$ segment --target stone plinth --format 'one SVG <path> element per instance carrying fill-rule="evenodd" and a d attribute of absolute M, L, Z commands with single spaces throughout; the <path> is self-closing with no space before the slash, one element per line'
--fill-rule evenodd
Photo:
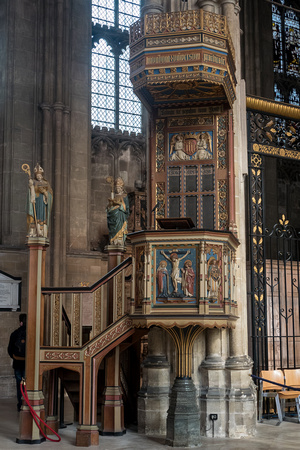
<path fill-rule="evenodd" d="M 256 409 L 256 388 L 250 375 L 252 371 L 253 362 L 250 357 L 245 355 L 246 356 L 229 357 L 226 362 L 226 367 L 228 375 L 228 380 L 229 388 L 227 392 L 228 402 L 228 420 L 231 425 L 228 430 L 228 437 L 235 437 L 254 436 L 256 432 L 256 418 L 257 414 Z"/>
<path fill-rule="evenodd" d="M 196 395 L 196 389 L 192 379 L 176 377 L 170 396 L 170 406 L 168 411 L 167 424 L 167 430 L 166 445 L 177 447 L 191 447 L 200 445 L 200 418 Z"/>
<path fill-rule="evenodd" d="M 219 356 L 208 356 L 201 365 L 202 379 L 202 384 L 200 396 L 201 434 L 210 437 L 222 437 L 226 436 L 227 418 L 225 396 L 226 396 L 225 379 L 225 361 Z M 218 418 L 213 427 L 210 418 L 210 414 L 217 414 Z"/>
<path fill-rule="evenodd" d="M 99 431 L 97 426 L 89 426 L 79 425 L 77 429 L 76 436 L 76 445 L 77 447 L 81 447 L 98 446 L 99 444 Z"/>
<path fill-rule="evenodd" d="M 143 382 L 142 387 L 138 394 L 138 432 L 147 435 L 166 435 L 166 428 L 167 412 L 169 405 L 170 379 L 170 366 L 165 355 L 165 335 L 163 330 L 157 327 L 150 328 L 148 336 L 148 355 L 142 365 L 143 371 Z"/>
<path fill-rule="evenodd" d="M 170 366 L 165 356 L 149 356 L 143 364 L 143 385 L 138 394 L 138 432 L 147 435 L 166 435 L 166 426 L 167 412 L 169 405 L 169 393 L 170 389 L 169 384 L 169 380 Z"/>

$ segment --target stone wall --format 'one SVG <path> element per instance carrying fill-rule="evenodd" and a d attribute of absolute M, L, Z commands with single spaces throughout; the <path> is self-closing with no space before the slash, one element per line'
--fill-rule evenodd
<path fill-rule="evenodd" d="M 50 234 L 50 245 L 46 255 L 46 286 L 77 286 L 81 283 L 93 284 L 107 272 L 107 256 L 103 251 L 108 234 L 105 211 L 107 199 L 110 195 L 110 188 L 105 180 L 108 175 L 123 176 L 127 193 L 135 189 L 135 180 L 143 180 L 140 186 L 144 187 L 145 155 L 144 138 L 122 133 L 121 146 L 115 145 L 107 151 L 102 147 L 91 148 L 90 90 L 91 18 L 90 2 L 84 0 L 34 1 L 18 0 L 14 1 L 4 0 L 0 6 L 0 60 L 1 64 L 0 81 L 0 269 L 13 276 L 22 278 L 22 311 L 26 311 L 27 288 L 26 207 L 28 178 L 21 168 L 24 163 L 30 164 L 31 172 L 38 161 L 44 169 L 46 177 L 53 188 L 54 196 Z M 7 341 L 18 320 L 18 312 L 0 312 L 0 349 L 4 364 L 0 369 L 0 376 L 8 377 L 3 386 L 14 384 L 9 358 L 6 354 Z M 116 138 L 116 132 L 112 129 L 111 134 Z M 109 152 L 114 151 L 114 160 Z M 4 392 L 15 392 L 4 388 Z M 109 139 L 110 130 L 106 134 Z"/>

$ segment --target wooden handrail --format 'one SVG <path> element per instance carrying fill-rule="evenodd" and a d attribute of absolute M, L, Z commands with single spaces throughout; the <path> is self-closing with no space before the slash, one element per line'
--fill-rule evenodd
<path fill-rule="evenodd" d="M 91 286 L 86 287 L 42 287 L 41 292 L 43 294 L 60 293 L 92 293 L 115 276 L 124 269 L 131 265 L 132 261 L 132 257 L 128 257 L 122 262 L 105 275 L 99 280 Z"/>

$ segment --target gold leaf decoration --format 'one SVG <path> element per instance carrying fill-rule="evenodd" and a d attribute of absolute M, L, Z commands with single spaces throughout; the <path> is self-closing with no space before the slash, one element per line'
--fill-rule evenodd
<path fill-rule="evenodd" d="M 272 120 L 270 120 L 266 125 L 265 127 L 270 127 L 274 125 L 274 121 Z"/>
<path fill-rule="evenodd" d="M 284 226 L 288 225 L 289 221 L 289 220 L 286 219 L 285 215 L 282 215 L 281 219 L 279 219 L 279 223 L 283 226 Z"/>

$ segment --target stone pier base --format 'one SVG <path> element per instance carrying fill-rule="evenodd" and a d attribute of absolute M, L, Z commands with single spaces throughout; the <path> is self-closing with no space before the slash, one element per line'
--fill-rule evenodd
<path fill-rule="evenodd" d="M 200 418 L 197 400 L 196 389 L 192 379 L 182 378 L 176 378 L 170 395 L 170 403 L 167 420 L 167 430 L 166 445 L 177 447 L 191 447 L 200 445 Z"/>
<path fill-rule="evenodd" d="M 167 412 L 169 405 L 169 393 L 170 389 L 169 384 L 170 383 L 169 378 L 170 366 L 165 357 L 161 356 L 149 356 L 143 365 L 143 385 L 138 394 L 138 432 L 142 434 L 151 435 L 166 435 L 166 428 Z"/>

